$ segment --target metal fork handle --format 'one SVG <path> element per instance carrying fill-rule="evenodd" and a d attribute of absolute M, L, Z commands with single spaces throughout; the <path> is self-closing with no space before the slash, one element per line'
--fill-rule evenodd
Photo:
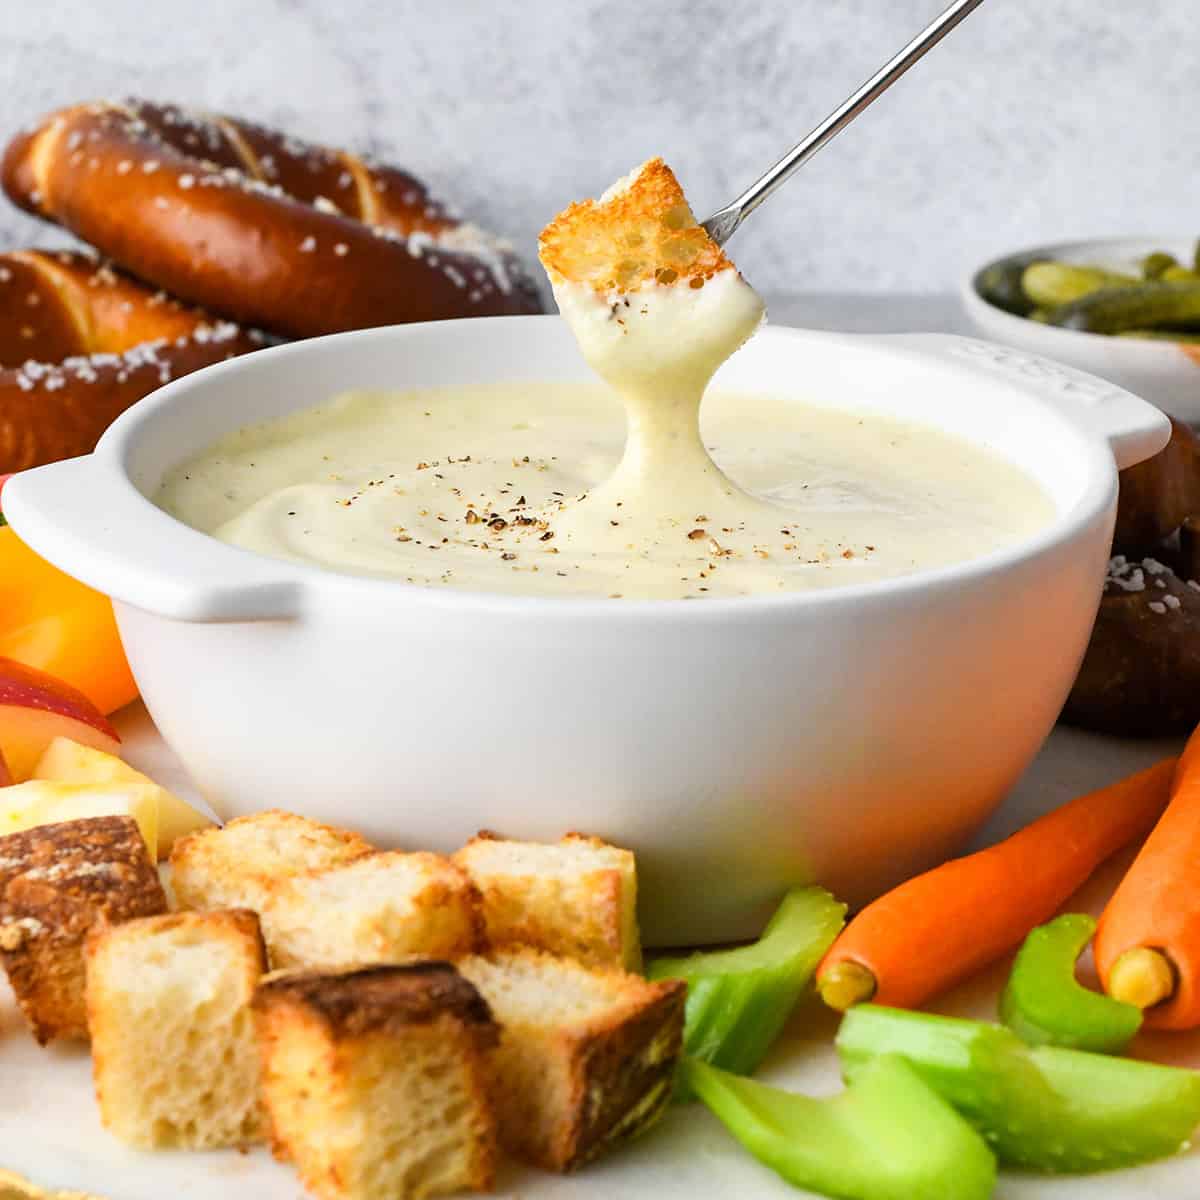
<path fill-rule="evenodd" d="M 717 244 L 724 244 L 745 218 L 757 208 L 800 168 L 974 10 L 984 0 L 955 0 L 931 24 L 915 37 L 789 152 L 731 203 L 712 215 L 702 225 Z"/>

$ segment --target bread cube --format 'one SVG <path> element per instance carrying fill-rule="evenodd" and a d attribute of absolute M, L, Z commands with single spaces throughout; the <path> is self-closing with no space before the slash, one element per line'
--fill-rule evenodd
<path fill-rule="evenodd" d="M 487 1053 L 498 1037 L 489 1010 L 474 988 L 446 963 L 423 962 L 376 967 L 338 974 L 284 972 L 263 982 L 254 1001 L 263 1054 L 263 1091 L 276 1157 L 294 1162 L 304 1185 L 320 1200 L 407 1200 L 465 1190 L 489 1190 L 493 1181 L 496 1153 L 495 1118 L 489 1101 Z"/>
<path fill-rule="evenodd" d="M 264 926 L 272 966 L 335 969 L 364 964 L 398 962 L 410 957 L 451 958 L 479 949 L 482 930 L 479 895 L 467 875 L 447 859 L 432 853 L 387 852 L 369 855 L 340 866 L 278 880 L 269 885 L 263 910 Z"/>
<path fill-rule="evenodd" d="M 267 962 L 256 915 L 247 909 L 201 913 L 185 912 L 146 918 L 92 930 L 86 946 L 87 998 L 96 1092 L 103 1124 L 122 1142 L 144 1149 L 204 1149 L 251 1143 L 262 1138 L 258 1047 L 251 1003 Z"/>
<path fill-rule="evenodd" d="M 501 1028 L 500 1043 L 493 1053 L 494 1083 L 501 1144 L 514 1156 L 552 1171 L 572 1171 L 620 1141 L 636 1136 L 659 1118 L 670 1100 L 675 1067 L 681 1053 L 686 984 L 678 980 L 655 982 L 611 968 L 592 968 L 527 947 L 513 947 L 485 956 L 474 956 L 457 962 L 460 973 L 477 987 Z"/>
<path fill-rule="evenodd" d="M 280 810 L 272 810 L 233 820 L 223 827 L 202 830 L 179 839 L 171 852 L 172 886 L 179 908 L 205 910 L 246 907 L 261 914 L 270 883 L 297 873 L 337 866 L 373 852 L 373 847 L 359 835 Z"/>
<path fill-rule="evenodd" d="M 135 820 L 127 816 L 103 816 L 40 826 L 0 838 L 0 958 L 23 1014 L 40 1044 L 56 1038 L 86 1038 L 88 1034 L 85 997 L 84 939 L 95 924 L 118 924 L 133 918 L 163 913 L 168 904 L 156 869 Z"/>
<path fill-rule="evenodd" d="M 641 955 L 636 913 L 637 890 L 634 854 L 594 838 L 572 833 L 552 844 L 508 840 L 484 831 L 452 856 L 471 876 L 482 894 L 487 941 L 494 949 L 512 944 L 528 945 L 586 963 L 640 970 Z"/>

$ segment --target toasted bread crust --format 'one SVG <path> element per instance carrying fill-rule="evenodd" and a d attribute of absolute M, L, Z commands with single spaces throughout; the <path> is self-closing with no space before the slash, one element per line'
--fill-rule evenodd
<path fill-rule="evenodd" d="M 572 1172 L 615 1145 L 638 1135 L 660 1117 L 670 1101 L 675 1068 L 681 1053 L 687 985 L 678 979 L 655 982 L 611 968 L 588 968 L 529 947 L 514 947 L 460 961 L 459 967 L 491 1004 L 501 1027 L 501 1042 L 492 1056 L 502 1143 L 513 1155 L 550 1171 Z M 522 1003 L 505 994 L 505 988 L 519 988 L 514 969 L 529 966 L 553 981 L 559 971 L 569 992 L 571 976 L 588 976 L 606 996 L 589 1016 L 554 1019 L 537 1011 L 525 1012 Z"/>
<path fill-rule="evenodd" d="M 413 957 L 450 959 L 479 949 L 484 943 L 485 928 L 480 894 L 469 874 L 448 858 L 431 852 L 380 851 L 325 868 L 267 880 L 261 909 L 272 965 L 278 968 L 307 967 L 333 971 L 358 962 L 396 963 Z M 394 871 L 393 883 L 405 877 L 421 880 L 419 886 L 401 896 L 400 890 L 369 893 L 370 884 Z M 335 900 L 326 887 L 340 891 Z"/>
<path fill-rule="evenodd" d="M 296 970 L 278 972 L 262 981 L 255 998 L 255 1008 L 262 1012 L 277 1004 L 302 1007 L 324 1024 L 333 1038 L 353 1037 L 379 1030 L 396 1030 L 429 1023 L 446 1015 L 483 1029 L 488 1045 L 497 1037 L 490 1009 L 477 990 L 448 962 L 420 961 L 405 964 L 375 965 L 332 972 Z"/>
<path fill-rule="evenodd" d="M 563 1036 L 562 1053 L 571 1065 L 572 1092 L 571 1119 L 561 1125 L 552 1153 L 553 1169 L 572 1172 L 614 1146 L 637 1136 L 659 1119 L 670 1102 L 676 1065 L 682 1052 L 683 1019 L 687 988 L 683 981 L 671 980 L 649 985 L 655 990 L 626 1015 L 596 1023 L 591 1029 Z"/>
<path fill-rule="evenodd" d="M 125 816 L 108 816 L 44 826 L 0 838 L 0 956 L 20 1006 L 39 1043 L 62 1037 L 86 1038 L 88 1032 L 85 999 L 83 944 L 92 927 L 166 912 L 167 902 L 155 867 L 136 823 Z"/>
<path fill-rule="evenodd" d="M 192 930 L 223 934 L 251 942 L 256 948 L 256 980 L 267 972 L 268 966 L 267 954 L 257 913 L 248 909 L 224 909 L 204 912 L 187 911 L 171 912 L 130 919 L 117 926 L 105 925 L 93 927 L 85 937 L 85 957 L 89 961 L 103 952 L 105 944 L 120 937 L 171 933 L 175 931 Z"/>
<path fill-rule="evenodd" d="M 170 856 L 174 892 L 180 907 L 196 909 L 243 906 L 260 912 L 271 884 L 288 876 L 309 871 L 316 860 L 322 868 L 351 861 L 374 852 L 374 847 L 357 833 L 315 821 L 277 808 L 232 820 L 222 827 L 201 829 L 176 841 Z M 250 860 L 239 840 L 244 836 L 253 838 L 259 835 L 276 840 L 272 861 Z"/>
<path fill-rule="evenodd" d="M 650 283 L 671 284 L 681 281 L 697 288 L 719 271 L 734 269 L 732 263 L 696 220 L 674 174 L 659 157 L 646 162 L 599 199 L 573 203 L 546 226 L 539 238 L 539 256 L 553 283 L 569 282 L 588 285 L 599 294 L 623 294 Z"/>
<path fill-rule="evenodd" d="M 570 832 L 556 844 L 519 842 L 484 829 L 455 853 L 452 860 L 468 873 L 480 892 L 487 945 L 493 949 L 514 945 L 532 946 L 591 965 L 640 969 L 641 955 L 636 916 L 636 867 L 633 854 L 593 836 Z M 507 844 L 517 857 L 524 852 L 541 856 L 543 860 L 502 866 L 488 861 L 488 849 Z M 605 864 L 572 861 L 571 851 L 588 849 L 600 852 Z M 566 852 L 553 870 L 546 857 L 558 849 Z"/>
<path fill-rule="evenodd" d="M 270 1117 L 272 1149 L 278 1160 L 294 1162 L 304 1186 L 322 1200 L 375 1200 L 364 1189 L 364 1163 L 408 1149 L 362 1137 L 329 1139 L 329 1129 L 368 1121 L 376 1098 L 390 1087 L 419 1061 L 440 1063 L 441 1071 L 452 1073 L 463 1101 L 451 1118 L 456 1139 L 452 1189 L 491 1190 L 497 1157 L 496 1121 L 491 1105 L 488 1053 L 499 1034 L 479 993 L 447 963 L 423 962 L 333 973 L 286 972 L 262 982 L 255 1001 L 263 1065 L 263 1097 Z M 417 1158 L 389 1194 L 401 1199 L 436 1194 L 428 1173 L 448 1171 L 445 1162 L 434 1168 Z M 392 1103 L 410 1103 L 391 1092 Z"/>

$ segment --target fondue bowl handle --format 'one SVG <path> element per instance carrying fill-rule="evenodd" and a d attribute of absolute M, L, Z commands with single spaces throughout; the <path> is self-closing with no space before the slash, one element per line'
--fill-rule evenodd
<path fill-rule="evenodd" d="M 39 555 L 69 575 L 112 598 L 160 616 L 195 622 L 222 622 L 285 619 L 300 612 L 301 584 L 287 563 L 263 558 L 198 532 L 175 520 L 145 498 L 111 457 L 92 454 L 21 472 L 6 483 L 3 514 L 19 537 Z"/>
<path fill-rule="evenodd" d="M 1108 442 L 1120 471 L 1160 452 L 1170 438 L 1170 421 L 1161 410 L 1114 384 L 1074 368 L 1031 353 L 965 337 L 939 334 L 905 334 L 871 340 L 903 343 L 923 353 L 1007 379 L 1034 393 L 1083 430 Z"/>

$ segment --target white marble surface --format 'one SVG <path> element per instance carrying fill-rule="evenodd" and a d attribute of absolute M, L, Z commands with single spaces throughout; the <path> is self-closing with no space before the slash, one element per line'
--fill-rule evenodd
<path fill-rule="evenodd" d="M 3 0 L 0 11 L 0 136 L 47 108 L 91 96 L 139 93 L 250 114 L 300 133 L 391 155 L 421 171 L 466 210 L 530 247 L 539 225 L 567 200 L 598 191 L 642 158 L 660 152 L 678 168 L 698 208 L 719 205 L 780 154 L 943 5 L 943 0 L 794 0 L 787 3 L 718 3 L 714 0 L 526 0 L 522 4 L 475 0 L 430 5 L 426 0 L 158 0 Z M 1196 68 L 1196 0 L 991 0 L 755 218 L 733 245 L 751 280 L 765 289 L 945 291 L 961 271 L 995 250 L 1059 238 L 1195 229 L 1194 182 L 1200 162 L 1194 117 L 1200 81 Z M 0 247 L 44 237 L 32 223 L 0 205 Z"/>
<path fill-rule="evenodd" d="M 79 1048 L 55 1047 L 40 1051 L 24 1031 L 5 987 L 0 989 L 0 1164 L 48 1186 L 86 1190 L 124 1200 L 298 1200 L 301 1194 L 292 1172 L 264 1153 L 141 1154 L 125 1149 L 101 1129 L 93 1099 L 87 1054 Z M 751 1159 L 700 1106 L 674 1108 L 657 1128 L 631 1146 L 566 1180 L 506 1164 L 497 1189 L 500 1200 L 693 1200 L 732 1196 L 744 1200 L 801 1200 L 805 1196 Z M 1176 749 L 1177 743 L 1123 742 L 1060 728 L 977 841 L 988 843 L 1063 801 L 1141 768 Z M 1153 1200 L 1200 1195 L 1200 1148 L 1147 1167 L 1089 1177 L 1046 1178 L 1007 1172 L 1000 1177 L 995 1200 Z M 840 1087 L 832 1040 L 837 1020 L 814 1002 L 801 1010 L 771 1054 L 760 1075 L 771 1083 L 817 1095 L 833 1094 Z M 129 759 L 161 782 L 192 798 L 192 787 L 139 705 L 118 718 Z M 939 1012 L 990 1019 L 1009 964 L 1004 961 L 939 1001 Z M 1200 1069 L 1200 1036 L 1142 1034 L 1131 1050 L 1141 1057 Z M 1114 861 L 1067 906 L 1074 911 L 1098 911 L 1124 864 Z"/>

